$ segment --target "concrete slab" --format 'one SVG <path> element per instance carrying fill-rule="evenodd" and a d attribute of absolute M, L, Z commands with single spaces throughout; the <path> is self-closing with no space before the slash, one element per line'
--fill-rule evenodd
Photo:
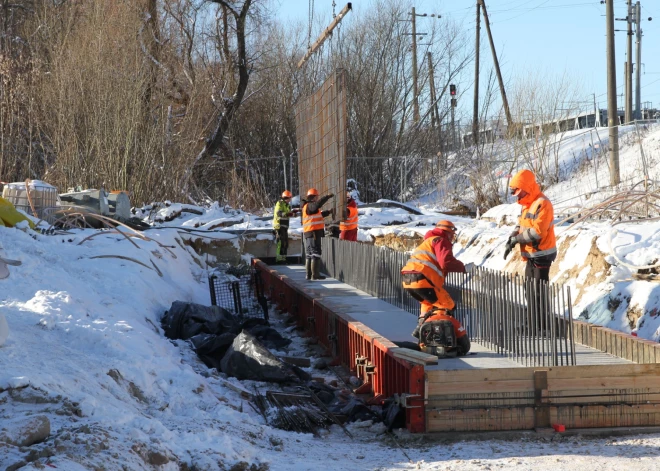
<path fill-rule="evenodd" d="M 305 280 L 305 268 L 301 265 L 275 265 L 271 267 L 290 279 L 304 292 L 309 296 L 320 300 L 335 312 L 346 314 L 393 342 L 418 342 L 411 334 L 416 325 L 417 318 L 406 311 L 351 286 L 331 278 L 325 280 L 309 281 Z M 524 362 L 515 361 L 472 341 L 471 354 L 464 357 L 439 359 L 438 365 L 426 366 L 429 370 L 455 370 L 481 368 L 514 368 L 525 367 Z M 633 363 L 629 361 L 577 343 L 575 347 L 577 365 L 595 365 Z"/>

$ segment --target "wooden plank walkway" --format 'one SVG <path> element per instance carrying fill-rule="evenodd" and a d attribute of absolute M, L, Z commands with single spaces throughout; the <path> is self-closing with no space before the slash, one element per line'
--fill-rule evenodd
<path fill-rule="evenodd" d="M 401 309 L 351 286 L 331 278 L 325 280 L 305 281 L 305 268 L 301 265 L 274 265 L 273 268 L 296 284 L 298 288 L 309 296 L 320 300 L 335 312 L 346 314 L 394 343 L 418 341 L 410 334 L 415 327 L 417 321 L 416 317 Z M 472 341 L 471 355 L 457 358 L 446 358 L 439 360 L 438 365 L 427 365 L 426 370 L 456 370 L 498 368 L 520 368 L 526 366 Z M 632 362 L 580 344 L 575 344 L 577 365 L 633 364 Z"/>

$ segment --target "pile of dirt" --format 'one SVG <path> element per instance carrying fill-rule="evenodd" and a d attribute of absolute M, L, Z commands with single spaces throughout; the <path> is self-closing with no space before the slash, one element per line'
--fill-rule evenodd
<path fill-rule="evenodd" d="M 404 235 L 398 235 L 391 233 L 389 233 L 384 235 L 375 237 L 374 244 L 376 246 L 383 246 L 402 252 L 407 252 L 411 251 L 423 241 L 423 237 L 416 233 L 408 233 Z"/>
<path fill-rule="evenodd" d="M 563 274 L 563 276 L 568 275 L 568 279 L 578 279 L 582 271 L 585 267 L 589 267 L 589 274 L 584 278 L 589 285 L 594 285 L 605 282 L 610 270 L 611 265 L 605 260 L 606 255 L 597 248 L 597 237 L 593 236 L 591 242 L 589 251 L 582 264 L 574 266 Z M 558 253 L 558 259 L 551 265 L 550 276 L 551 279 L 558 275 L 563 255 L 567 253 L 569 247 L 575 243 L 577 236 L 568 236 L 559 240 Z M 582 296 L 587 290 L 580 289 L 577 298 L 573 300 L 574 306 L 578 304 Z M 586 284 L 578 282 L 576 287 L 581 288 Z"/>

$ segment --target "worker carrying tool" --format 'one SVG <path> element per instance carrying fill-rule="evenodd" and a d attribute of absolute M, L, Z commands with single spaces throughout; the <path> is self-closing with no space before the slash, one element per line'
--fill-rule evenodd
<path fill-rule="evenodd" d="M 324 218 L 334 213 L 333 209 L 322 211 L 321 208 L 335 194 L 329 194 L 318 199 L 319 193 L 315 188 L 308 189 L 306 200 L 302 208 L 303 237 L 305 249 L 306 261 L 306 280 L 324 280 L 325 276 L 320 275 L 320 267 L 322 251 L 321 246 L 321 239 L 325 234 L 325 229 Z"/>
<path fill-rule="evenodd" d="M 291 208 L 290 203 L 293 194 L 288 190 L 285 190 L 275 205 L 273 219 L 273 230 L 275 234 L 276 246 L 276 263 L 285 262 L 288 251 L 288 233 L 290 217 L 294 216 L 299 210 Z"/>
<path fill-rule="evenodd" d="M 443 288 L 445 274 L 451 272 L 472 272 L 474 264 L 465 265 L 454 257 L 452 250 L 456 237 L 456 226 L 448 220 L 442 220 L 437 223 L 435 228 L 425 234 L 424 241 L 412 252 L 411 257 L 401 271 L 403 286 L 413 297 L 421 303 L 421 311 L 417 326 L 411 335 L 419 339 L 420 350 L 443 357 L 468 354 L 470 348 L 470 341 L 465 329 L 453 315 L 455 304 L 448 292 Z"/>
<path fill-rule="evenodd" d="M 346 197 L 347 207 L 347 220 L 340 222 L 340 233 L 339 240 L 357 241 L 358 227 L 358 214 L 357 203 L 353 198 L 351 192 L 347 191 Z"/>

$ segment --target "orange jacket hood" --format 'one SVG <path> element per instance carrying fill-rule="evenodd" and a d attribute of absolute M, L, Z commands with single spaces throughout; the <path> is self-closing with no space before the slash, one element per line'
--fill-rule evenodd
<path fill-rule="evenodd" d="M 518 199 L 518 203 L 525 207 L 529 207 L 539 196 L 541 193 L 540 187 L 536 181 L 534 173 L 527 169 L 524 169 L 515 174 L 512 178 L 509 184 L 509 188 L 519 188 L 523 190 L 528 194 L 522 198 Z"/>

